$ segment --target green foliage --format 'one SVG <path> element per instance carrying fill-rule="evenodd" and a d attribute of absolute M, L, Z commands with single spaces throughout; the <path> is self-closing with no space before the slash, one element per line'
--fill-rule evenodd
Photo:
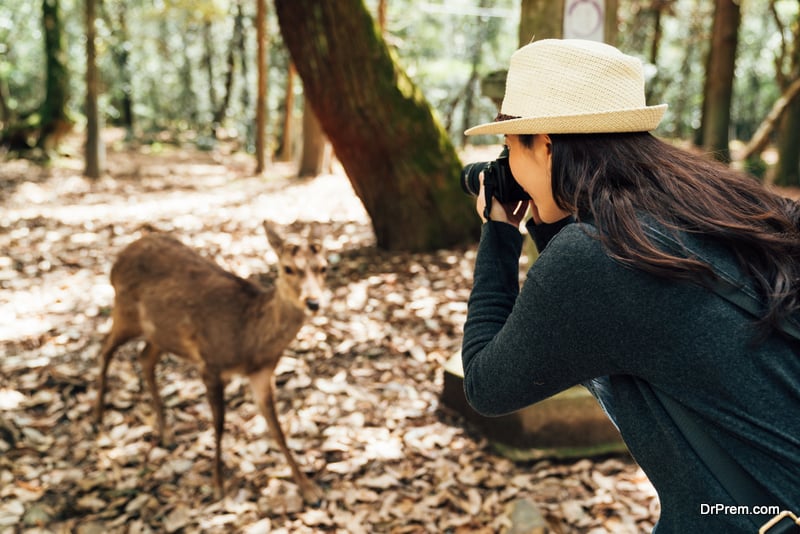
<path fill-rule="evenodd" d="M 670 106 L 658 130 L 660 134 L 678 138 L 689 138 L 700 125 L 706 59 L 710 38 L 714 3 L 700 0 L 671 0 L 661 17 L 662 34 L 656 65 L 650 65 L 650 103 L 666 103 Z M 731 113 L 732 138 L 746 140 L 751 137 L 780 94 L 775 78 L 775 60 L 780 44 L 780 35 L 769 10 L 770 0 L 750 0 L 742 3 L 742 21 L 739 35 L 733 103 Z M 620 0 L 620 48 L 648 62 L 652 51 L 654 24 L 654 14 L 648 10 L 652 3 L 641 0 Z M 800 3 L 794 0 L 777 0 L 776 7 L 785 20 L 796 19 Z"/>
<path fill-rule="evenodd" d="M 26 116 L 36 110 L 44 95 L 44 44 L 41 26 L 41 3 L 28 0 L 4 0 L 0 5 L 0 83 L 9 97 L 8 104 L 11 112 L 18 116 Z"/>
<path fill-rule="evenodd" d="M 195 139 L 208 138 L 214 113 L 225 92 L 224 80 L 239 0 L 102 0 L 97 25 L 97 45 L 101 84 L 100 112 L 108 124 L 123 124 L 125 97 L 132 98 L 137 137 L 166 130 L 176 133 L 192 131 Z M 517 45 L 520 0 L 434 0 L 426 3 L 413 0 L 389 0 L 385 36 L 399 62 L 434 109 L 454 140 L 460 137 L 467 119 L 474 124 L 492 119 L 497 110 L 489 99 L 481 96 L 477 81 L 472 76 L 473 61 L 478 57 L 478 76 L 507 67 L 509 57 Z M 685 139 L 699 126 L 705 58 L 714 3 L 700 0 L 672 0 L 660 17 L 663 34 L 649 85 L 651 103 L 666 102 L 671 105 L 658 133 Z M 0 88 L 13 119 L 23 119 L 40 109 L 44 96 L 44 50 L 40 0 L 3 0 L 0 4 Z M 732 119 L 733 137 L 748 140 L 779 94 L 775 78 L 775 60 L 781 37 L 769 11 L 769 0 L 744 1 Z M 239 139 L 244 150 L 251 146 L 256 83 L 254 1 L 240 0 L 244 14 L 245 48 L 237 55 L 230 105 L 222 128 Z M 70 115 L 81 120 L 84 99 L 85 29 L 82 0 L 60 0 L 70 72 Z M 619 47 L 649 62 L 654 34 L 654 17 L 650 0 L 619 0 Z M 268 102 L 271 139 L 276 139 L 283 122 L 283 107 L 288 57 L 282 45 L 272 6 L 268 1 L 270 46 Z M 776 0 L 776 7 L 790 32 L 788 21 L 797 21 L 798 1 Z M 213 78 L 211 87 L 204 62 L 209 56 Z M 378 0 L 365 1 L 372 14 L 377 11 Z M 302 98 L 295 99 L 297 108 L 291 112 L 299 117 Z M 127 76 L 120 64 L 124 55 L 127 62 Z M 301 83 L 294 83 L 298 98 L 302 92 Z M 209 25 L 209 43 L 204 38 L 205 25 Z"/>

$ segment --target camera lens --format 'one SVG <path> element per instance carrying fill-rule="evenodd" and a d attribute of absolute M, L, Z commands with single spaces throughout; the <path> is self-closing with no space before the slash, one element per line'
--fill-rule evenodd
<path fill-rule="evenodd" d="M 485 162 L 478 162 L 466 165 L 463 169 L 461 175 L 461 187 L 464 192 L 475 197 L 480 193 L 480 173 L 484 172 L 484 186 L 491 191 L 491 195 L 498 199 L 502 203 L 530 200 L 530 196 L 516 181 L 512 175 L 508 159 L 508 151 L 505 147 L 496 160 Z"/>
<path fill-rule="evenodd" d="M 477 196 L 480 190 L 480 182 L 479 178 L 480 172 L 484 170 L 487 165 L 487 162 L 478 162 L 476 163 L 468 164 L 462 169 L 461 176 L 461 186 L 464 193 L 474 196 Z"/>

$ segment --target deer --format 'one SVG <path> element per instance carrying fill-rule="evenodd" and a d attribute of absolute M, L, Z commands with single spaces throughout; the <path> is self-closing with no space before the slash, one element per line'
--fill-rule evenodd
<path fill-rule="evenodd" d="M 323 254 L 320 236 L 314 230 L 309 240 L 284 239 L 275 231 L 273 222 L 264 221 L 263 225 L 269 244 L 278 256 L 279 270 L 273 287 L 266 288 L 229 272 L 170 235 L 158 232 L 146 234 L 123 249 L 111 269 L 110 278 L 115 294 L 111 315 L 112 325 L 99 353 L 100 367 L 94 416 L 98 427 L 102 424 L 107 372 L 115 350 L 130 340 L 143 337 L 145 343 L 138 359 L 151 396 L 158 440 L 165 445 L 170 441 L 166 433 L 163 405 L 155 378 L 156 365 L 164 353 L 171 353 L 198 366 L 211 408 L 216 445 L 213 467 L 213 487 L 215 501 L 224 497 L 221 451 L 225 412 L 224 388 L 233 375 L 246 375 L 253 396 L 291 470 L 292 476 L 306 504 L 316 505 L 322 497 L 321 491 L 300 469 L 288 447 L 278 419 L 275 404 L 275 369 L 285 349 L 295 339 L 307 315 L 318 311 L 323 294 L 327 262 Z"/>

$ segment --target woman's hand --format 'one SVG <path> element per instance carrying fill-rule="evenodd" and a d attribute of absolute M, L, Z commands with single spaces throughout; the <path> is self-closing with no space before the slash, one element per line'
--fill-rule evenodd
<path fill-rule="evenodd" d="M 524 218 L 529 206 L 534 216 L 534 223 L 538 217 L 538 211 L 533 201 L 519 201 L 506 204 L 502 204 L 494 197 L 491 203 L 489 218 L 494 221 L 503 222 L 518 227 Z M 483 222 L 487 222 L 484 212 L 486 203 L 485 193 L 483 181 L 483 173 L 479 174 L 480 188 L 476 202 L 476 209 Z"/>

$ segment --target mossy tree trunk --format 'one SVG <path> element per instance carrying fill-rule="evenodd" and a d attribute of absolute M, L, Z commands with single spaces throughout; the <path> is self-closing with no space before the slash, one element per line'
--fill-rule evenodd
<path fill-rule="evenodd" d="M 46 77 L 45 98 L 40 110 L 40 132 L 37 146 L 49 152 L 57 148 L 60 138 L 70 130 L 73 124 L 68 115 L 67 106 L 69 95 L 69 74 L 67 66 L 67 52 L 64 42 L 64 35 L 60 13 L 59 0 L 42 0 L 42 15 L 46 64 Z"/>
<path fill-rule="evenodd" d="M 474 203 L 460 191 L 459 176 L 461 164 L 454 147 L 419 90 L 396 63 L 362 0 L 338 0 L 334 2 L 311 0 L 276 0 L 275 5 L 283 37 L 303 82 L 307 98 L 371 219 L 378 245 L 381 249 L 422 251 L 446 247 L 472 240 L 477 236 L 479 220 L 474 211 Z"/>

